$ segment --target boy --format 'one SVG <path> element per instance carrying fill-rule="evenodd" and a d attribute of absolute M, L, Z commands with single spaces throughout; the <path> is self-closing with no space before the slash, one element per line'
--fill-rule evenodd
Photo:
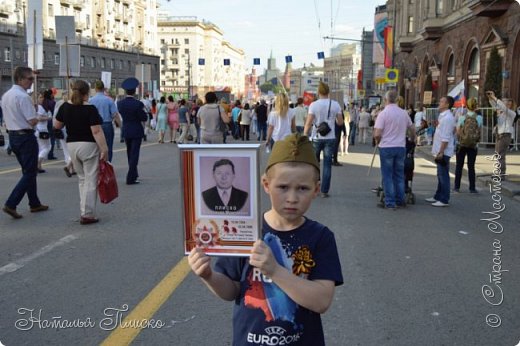
<path fill-rule="evenodd" d="M 319 167 L 311 142 L 304 136 L 293 134 L 275 143 L 262 179 L 262 186 L 270 197 L 272 208 L 264 214 L 263 227 L 264 240 L 255 241 L 250 258 L 219 257 L 213 270 L 210 265 L 210 259 L 201 248 L 194 248 L 188 258 L 192 270 L 201 278 L 211 291 L 222 299 L 235 301 L 233 317 L 233 345 L 324 345 L 324 338 L 320 315 L 326 311 L 332 302 L 335 287 L 343 283 L 339 258 L 333 233 L 326 227 L 317 222 L 307 219 L 304 214 L 320 190 Z"/>

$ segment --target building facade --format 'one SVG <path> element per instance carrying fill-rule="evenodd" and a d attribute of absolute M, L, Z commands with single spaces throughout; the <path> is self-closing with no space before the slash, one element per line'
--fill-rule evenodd
<path fill-rule="evenodd" d="M 153 85 L 159 82 L 159 58 L 156 54 L 156 28 L 155 21 L 157 5 L 156 0 L 42 0 L 42 8 L 37 10 L 37 14 L 41 16 L 43 43 L 43 68 L 38 71 L 37 89 L 55 87 L 59 89 L 66 89 L 68 77 L 59 74 L 60 58 L 60 47 L 56 42 L 56 33 L 55 16 L 74 16 L 75 32 L 71 34 L 80 46 L 79 65 L 81 75 L 75 77 L 91 82 L 101 78 L 101 71 L 111 72 L 112 78 L 111 87 L 117 89 L 123 80 L 130 76 L 139 76 L 140 67 L 144 64 L 146 71 L 143 89 L 152 91 Z M 5 92 L 12 83 L 12 69 L 17 66 L 34 66 L 28 62 L 27 30 L 36 30 L 30 27 L 35 18 L 29 18 L 29 3 L 24 0 L 0 2 L 0 67 L 1 74 L 0 92 Z"/>
<path fill-rule="evenodd" d="M 192 17 L 180 17 L 161 15 L 158 19 L 158 40 L 160 48 L 161 63 L 161 92 L 186 97 L 198 96 L 202 98 L 207 91 L 219 90 L 224 87 L 229 88 L 236 98 L 241 98 L 245 90 L 245 54 L 242 50 L 233 46 L 224 39 L 223 32 L 213 23 Z"/>
<path fill-rule="evenodd" d="M 361 61 L 360 46 L 356 43 L 352 43 L 350 44 L 341 44 L 331 50 L 331 57 L 324 58 L 324 66 L 323 70 L 324 74 L 324 81 L 328 84 L 331 91 L 336 95 L 342 95 L 334 98 L 342 101 L 349 102 L 354 101 L 359 99 L 357 82 L 358 72 L 361 68 Z"/>
<path fill-rule="evenodd" d="M 520 102 L 520 6 L 513 0 L 410 0 L 404 1 L 388 0 L 389 23 L 395 27 L 395 53 L 394 64 L 400 70 L 399 87 L 408 104 L 423 100 L 425 87 L 432 90 L 432 103 L 436 103 L 440 97 L 447 94 L 453 87 L 464 80 L 466 97 L 477 97 L 481 103 L 485 98 L 484 86 L 487 63 L 492 48 L 496 46 L 502 58 L 502 71 L 503 77 L 502 94 Z M 431 85 L 426 85 L 429 77 L 432 81 Z"/>

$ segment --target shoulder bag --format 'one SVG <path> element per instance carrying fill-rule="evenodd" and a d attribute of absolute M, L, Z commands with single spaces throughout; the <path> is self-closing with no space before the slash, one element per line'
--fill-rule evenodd
<path fill-rule="evenodd" d="M 327 135 L 331 130 L 330 126 L 328 124 L 328 119 L 330 118 L 331 100 L 329 102 L 328 114 L 327 117 L 327 121 L 325 121 L 321 122 L 318 126 L 314 125 L 316 126 L 317 133 L 321 135 L 323 137 Z"/>

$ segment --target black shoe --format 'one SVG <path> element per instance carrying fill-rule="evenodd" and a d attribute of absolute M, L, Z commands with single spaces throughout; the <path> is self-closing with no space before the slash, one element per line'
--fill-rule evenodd
<path fill-rule="evenodd" d="M 42 169 L 38 169 L 38 173 L 46 173 L 46 170 Z"/>
<path fill-rule="evenodd" d="M 392 210 L 396 210 L 396 207 L 391 207 L 387 206 L 382 202 L 381 202 L 377 204 L 377 207 L 384 209 Z"/>
<path fill-rule="evenodd" d="M 128 182 L 125 184 L 130 185 L 140 184 L 140 181 L 138 180 L 136 180 L 132 182 Z"/>
<path fill-rule="evenodd" d="M 146 142 L 147 140 L 147 135 L 144 135 L 143 140 L 144 141 Z"/>
<path fill-rule="evenodd" d="M 6 149 L 8 155 L 10 156 L 12 154 L 12 150 L 10 146 Z"/>
<path fill-rule="evenodd" d="M 124 143 L 125 142 L 123 138 L 122 140 L 121 138 L 120 143 Z"/>
<path fill-rule="evenodd" d="M 48 160 L 57 160 L 58 158 L 54 156 L 48 156 Z"/>
<path fill-rule="evenodd" d="M 333 162 L 332 165 L 335 166 L 344 166 L 340 163 L 338 162 Z"/>

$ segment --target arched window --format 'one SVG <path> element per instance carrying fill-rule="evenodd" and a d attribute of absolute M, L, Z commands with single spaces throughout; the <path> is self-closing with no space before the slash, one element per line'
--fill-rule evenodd
<path fill-rule="evenodd" d="M 449 60 L 448 59 L 448 64 L 447 73 L 448 77 L 454 77 L 455 75 L 455 69 L 454 56 L 455 55 L 451 54 Z"/>
<path fill-rule="evenodd" d="M 479 75 L 480 73 L 480 59 L 479 52 L 477 48 L 476 48 L 472 50 L 469 61 L 469 67 L 468 65 L 469 71 L 468 75 Z"/>

